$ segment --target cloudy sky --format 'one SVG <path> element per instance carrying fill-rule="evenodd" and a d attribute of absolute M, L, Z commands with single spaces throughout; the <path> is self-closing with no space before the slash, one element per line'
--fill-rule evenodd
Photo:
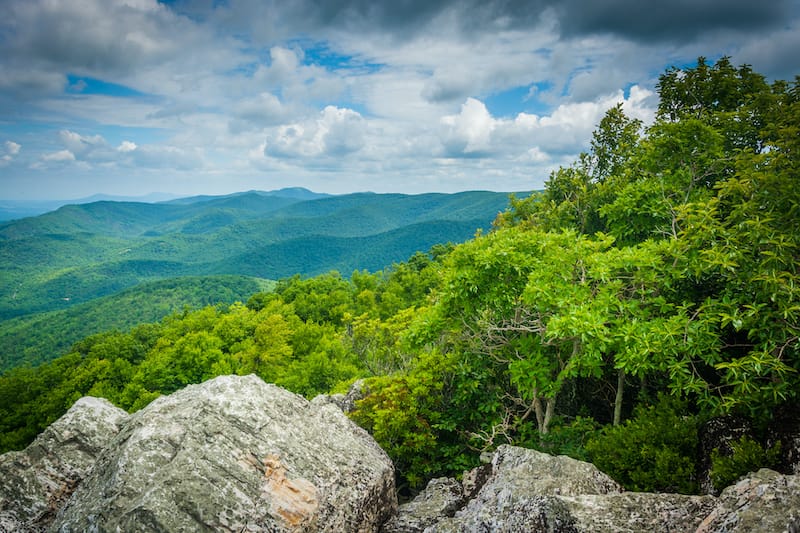
<path fill-rule="evenodd" d="M 514 191 L 540 188 L 552 169 L 570 162 L 587 147 L 591 133 L 606 109 L 621 101 L 629 115 L 652 121 L 657 76 L 668 67 L 692 65 L 700 55 L 713 60 L 728 54 L 736 65 L 747 63 L 770 79 L 793 79 L 800 71 L 800 0 L 390 0 L 177 0 L 1 0 L 0 5 L 0 199 L 71 199 L 95 194 L 142 195 L 156 191 L 184 195 L 302 186 L 321 192 L 449 192 L 472 189 Z"/>

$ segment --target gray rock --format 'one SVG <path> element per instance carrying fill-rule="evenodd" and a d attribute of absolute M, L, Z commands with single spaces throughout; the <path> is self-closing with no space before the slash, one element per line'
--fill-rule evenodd
<path fill-rule="evenodd" d="M 400 506 L 398 514 L 389 521 L 382 529 L 382 533 L 422 533 L 427 527 L 438 523 L 441 519 L 452 516 L 464 504 L 464 496 L 462 485 L 456 480 L 449 478 L 437 478 L 430 481 L 424 490 L 410 502 Z"/>
<path fill-rule="evenodd" d="M 671 533 L 694 532 L 704 517 L 714 509 L 717 502 L 712 496 L 689 496 L 677 494 L 663 494 L 626 492 L 621 494 L 570 496 L 560 498 L 574 520 L 574 526 L 578 531 L 593 532 L 638 532 Z"/>
<path fill-rule="evenodd" d="M 726 533 L 759 531 L 796 533 L 800 532 L 800 475 L 783 475 L 768 469 L 762 469 L 757 472 L 747 475 L 734 485 L 727 487 L 720 496 L 718 506 L 701 522 L 696 533 Z"/>
<path fill-rule="evenodd" d="M 622 492 L 618 485 L 590 464 L 563 457 L 555 457 L 529 450 L 502 445 L 494 455 L 491 473 L 475 497 L 451 517 L 442 518 L 425 529 L 425 533 L 507 532 L 592 533 L 631 532 L 698 533 L 775 532 L 800 533 L 800 476 L 779 474 L 767 469 L 747 476 L 734 486 L 725 489 L 720 497 L 667 494 Z M 406 523 L 412 523 L 410 517 L 405 517 Z M 419 530 L 410 528 L 404 531 L 414 532 Z"/>
<path fill-rule="evenodd" d="M 346 418 L 342 411 L 329 404 L 312 404 L 301 397 L 252 377 L 224 376 L 187 388 L 155 401 L 131 417 L 56 519 L 57 532 L 109 531 L 245 531 L 294 532 L 299 531 L 362 532 L 377 531 L 380 525 L 397 511 L 393 467 L 389 459 L 369 435 Z"/>
<path fill-rule="evenodd" d="M 492 471 L 491 464 L 485 464 L 465 472 L 462 477 L 462 486 L 465 500 L 470 500 L 474 498 L 486 482 L 490 476 Z"/>
<path fill-rule="evenodd" d="M 567 506 L 559 496 L 574 496 L 588 494 L 617 494 L 622 490 L 619 485 L 592 465 L 563 456 L 553 456 L 533 450 L 504 445 L 498 448 L 494 455 L 491 466 L 491 473 L 475 497 L 451 518 L 444 519 L 426 529 L 426 533 L 466 531 L 483 531 L 512 532 L 521 531 L 566 532 L 578 531 Z"/>
<path fill-rule="evenodd" d="M 364 379 L 359 379 L 350 386 L 346 394 L 336 394 L 328 395 L 324 394 L 316 396 L 311 403 L 320 404 L 329 403 L 335 405 L 345 413 L 351 413 L 355 408 L 356 402 L 364 398 L 366 394 Z"/>
<path fill-rule="evenodd" d="M 9 452 L 0 456 L 0 531 L 32 531 L 43 530 L 49 525 L 56 513 L 91 469 L 100 453 L 118 432 L 129 415 L 106 400 L 92 397 L 85 397 L 80 399 L 60 418 L 53 423 L 24 450 L 19 452 Z"/>

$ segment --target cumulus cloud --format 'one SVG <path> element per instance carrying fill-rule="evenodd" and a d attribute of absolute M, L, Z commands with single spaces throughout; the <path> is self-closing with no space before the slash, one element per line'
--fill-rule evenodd
<path fill-rule="evenodd" d="M 332 106 L 326 106 L 316 119 L 306 121 L 302 123 L 294 123 L 280 126 L 268 138 L 264 148 L 265 155 L 277 157 L 302 157 L 339 156 L 358 151 L 365 145 L 366 123 L 362 116 L 354 110 Z"/>
<path fill-rule="evenodd" d="M 21 149 L 21 145 L 15 142 L 11 141 L 6 141 L 4 145 L 7 155 L 12 156 L 17 155 Z"/>
<path fill-rule="evenodd" d="M 15 142 L 9 140 L 4 142 L 2 156 L 0 156 L 0 167 L 6 166 L 12 162 L 21 149 L 21 145 Z"/>
<path fill-rule="evenodd" d="M 187 171 L 196 170 L 202 168 L 204 164 L 204 157 L 199 149 L 189 150 L 173 146 L 144 145 L 126 153 L 131 157 L 125 163 L 139 168 L 152 169 L 170 169 L 182 171 Z"/>
<path fill-rule="evenodd" d="M 117 147 L 117 151 L 125 153 L 130 152 L 131 152 L 137 149 L 137 145 L 133 142 L 125 140 Z"/>
<path fill-rule="evenodd" d="M 483 103 L 473 98 L 468 98 L 462 106 L 459 114 L 446 116 L 441 119 L 441 123 L 446 127 L 442 137 L 442 141 L 449 155 L 469 155 L 475 153 L 480 153 L 488 149 L 492 132 L 500 123 L 491 116 Z"/>
<path fill-rule="evenodd" d="M 249 130 L 259 129 L 270 126 L 278 125 L 286 119 L 288 111 L 277 97 L 271 93 L 267 92 L 263 92 L 252 98 L 245 99 L 235 104 L 229 126 L 231 132 L 236 133 Z"/>
<path fill-rule="evenodd" d="M 540 116 L 534 114 L 520 113 L 512 119 L 494 118 L 482 102 L 473 98 L 467 98 L 458 114 L 445 116 L 440 120 L 443 127 L 440 138 L 447 157 L 485 157 L 506 158 L 533 163 L 542 163 L 564 154 L 574 154 L 588 144 L 592 133 L 607 110 L 621 102 L 626 113 L 647 123 L 653 121 L 654 109 L 648 106 L 652 94 L 649 90 L 636 86 L 630 89 L 628 99 L 619 91 L 593 102 L 561 104 L 549 115 Z"/>

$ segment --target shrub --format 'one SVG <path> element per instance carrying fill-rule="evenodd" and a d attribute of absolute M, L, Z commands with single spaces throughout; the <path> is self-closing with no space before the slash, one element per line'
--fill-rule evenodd
<path fill-rule="evenodd" d="M 675 492 L 686 494 L 696 493 L 696 452 L 698 440 L 697 434 L 699 423 L 697 416 L 686 415 L 686 404 L 673 398 L 661 396 L 656 406 L 638 407 L 634 410 L 634 417 L 622 425 L 606 428 L 598 435 L 587 442 L 586 447 L 593 463 L 629 490 L 638 491 Z"/>
<path fill-rule="evenodd" d="M 774 447 L 767 449 L 749 436 L 745 435 L 729 444 L 733 453 L 729 455 L 723 455 L 718 447 L 713 450 L 711 456 L 712 463 L 711 472 L 711 479 L 714 487 L 720 490 L 732 484 L 742 476 L 750 472 L 763 468 L 773 468 L 779 463 L 781 448 L 779 441 Z"/>

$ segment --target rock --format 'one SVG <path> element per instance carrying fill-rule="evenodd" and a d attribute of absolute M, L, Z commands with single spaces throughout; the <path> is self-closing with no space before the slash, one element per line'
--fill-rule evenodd
<path fill-rule="evenodd" d="M 103 531 L 245 531 L 294 532 L 299 531 L 372 532 L 397 511 L 393 465 L 374 440 L 333 405 L 312 402 L 252 376 L 223 376 L 160 398 L 131 417 L 56 519 L 55 530 L 62 532 Z"/>
<path fill-rule="evenodd" d="M 800 475 L 783 475 L 768 469 L 762 469 L 757 472 L 747 475 L 734 485 L 727 487 L 720 496 L 718 506 L 701 522 L 696 533 L 727 532 L 749 532 L 754 531 L 800 533 Z"/>
<path fill-rule="evenodd" d="M 80 399 L 60 418 L 53 423 L 24 450 L 19 452 L 9 452 L 0 456 L 0 531 L 30 531 L 43 530 L 49 525 L 56 513 L 91 469 L 100 453 L 118 432 L 129 415 L 106 400 L 92 397 L 85 397 Z"/>
<path fill-rule="evenodd" d="M 446 518 L 426 529 L 426 533 L 466 531 L 552 531 L 567 532 L 578 531 L 567 506 L 559 496 L 573 496 L 587 494 L 614 494 L 623 491 L 619 485 L 592 465 L 563 456 L 553 456 L 533 450 L 505 445 L 499 447 L 494 455 L 491 466 L 491 474 L 473 499 L 451 518 Z"/>
<path fill-rule="evenodd" d="M 669 494 L 623 492 L 620 487 L 592 465 L 565 457 L 555 457 L 534 451 L 502 445 L 493 456 L 490 475 L 476 495 L 451 517 L 441 512 L 426 513 L 413 505 L 402 506 L 400 516 L 388 524 L 386 532 L 418 532 L 423 518 L 432 519 L 438 514 L 440 518 L 423 529 L 425 533 L 459 533 L 476 531 L 549 533 L 656 532 L 670 533 L 691 532 L 705 533 L 768 532 L 800 533 L 800 476 L 779 474 L 768 470 L 749 475 L 734 486 L 724 490 L 720 497 Z M 437 480 L 436 487 L 453 486 L 442 480 Z"/>
<path fill-rule="evenodd" d="M 450 517 L 463 505 L 464 497 L 462 486 L 458 481 L 450 478 L 437 478 L 430 481 L 425 489 L 410 502 L 400 506 L 398 514 L 382 527 L 382 533 L 422 533 L 427 527 L 437 523 L 443 518 Z"/>
<path fill-rule="evenodd" d="M 366 393 L 365 388 L 365 380 L 359 379 L 350 386 L 346 394 L 319 395 L 312 400 L 312 403 L 329 403 L 335 405 L 345 413 L 351 413 L 355 408 L 356 402 L 364 398 Z"/>
<path fill-rule="evenodd" d="M 714 487 L 711 477 L 712 453 L 716 448 L 724 456 L 732 455 L 733 451 L 730 443 L 746 436 L 753 438 L 753 430 L 751 422 L 746 417 L 729 415 L 712 418 L 703 424 L 699 431 L 698 438 L 699 442 L 698 481 L 701 493 L 719 495 L 721 488 Z"/>
<path fill-rule="evenodd" d="M 689 496 L 677 494 L 666 494 L 625 492 L 620 494 L 571 496 L 560 498 L 573 520 L 573 525 L 579 532 L 638 532 L 671 533 L 694 532 L 704 517 L 713 510 L 717 503 L 715 498 L 708 496 Z"/>
<path fill-rule="evenodd" d="M 490 476 L 492 471 L 491 464 L 485 464 L 463 473 L 462 479 L 462 487 L 465 500 L 470 500 L 474 498 L 486 482 Z"/>

